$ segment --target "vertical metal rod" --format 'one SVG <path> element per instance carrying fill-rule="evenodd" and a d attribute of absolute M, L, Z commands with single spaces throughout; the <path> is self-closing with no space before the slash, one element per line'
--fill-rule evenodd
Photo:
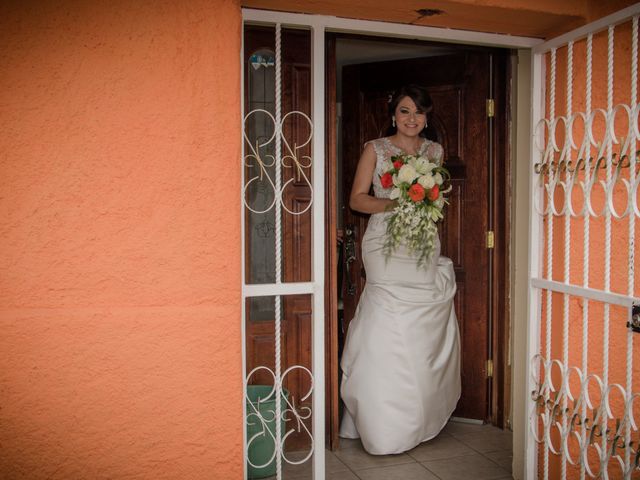
<path fill-rule="evenodd" d="M 546 240 L 547 254 L 547 280 L 553 280 L 553 229 L 554 217 L 552 208 L 548 208 L 547 221 L 547 236 Z M 550 366 L 551 356 L 552 315 L 552 292 L 547 289 L 546 302 L 546 318 L 545 359 Z M 556 49 L 551 49 L 551 59 L 549 117 L 552 123 L 555 118 L 556 59 Z M 549 436 L 545 434 L 544 449 L 544 463 L 543 470 L 544 480 L 548 480 L 549 476 Z M 551 188 L 548 195 L 548 207 L 552 206 L 554 192 Z M 548 430 L 551 428 L 551 419 L 549 422 Z"/>
<path fill-rule="evenodd" d="M 614 25 L 608 27 L 608 48 L 607 83 L 607 114 L 611 115 L 613 108 L 614 48 Z M 604 307 L 603 336 L 603 395 L 609 385 L 609 346 L 610 324 L 610 305 L 605 302 Z M 607 205 L 605 211 L 605 223 L 604 282 L 604 290 L 609 292 L 611 284 L 610 280 L 611 276 L 611 212 Z M 606 177 L 608 188 L 611 188 L 610 184 L 612 175 L 612 139 L 610 133 L 606 140 L 607 144 L 606 165 Z M 605 412 L 602 417 L 602 454 L 606 456 L 608 439 L 606 434 L 608 422 L 608 417 Z M 602 474 L 606 479 L 606 472 Z"/>
<path fill-rule="evenodd" d="M 570 199 L 567 193 L 565 200 L 564 239 L 564 282 L 570 284 L 570 268 L 571 250 L 570 246 L 571 238 L 571 218 L 570 209 L 566 207 Z M 569 350 L 569 316 L 570 312 L 569 299 L 569 295 L 565 293 L 563 297 L 562 352 L 562 359 L 564 374 L 568 376 Z M 573 42 L 569 42 L 567 46 L 567 69 L 566 92 L 566 112 L 567 118 L 570 118 L 572 113 L 572 93 L 573 71 Z M 567 470 L 567 461 L 565 449 L 562 447 L 561 462 L 561 478 L 566 480 Z M 562 420 L 563 432 L 567 427 L 567 397 L 566 393 L 563 397 L 562 405 L 563 409 Z M 572 150 L 569 140 L 569 135 L 565 135 L 566 161 L 570 163 Z M 567 169 L 565 178 L 568 186 L 571 180 L 571 172 Z"/>
<path fill-rule="evenodd" d="M 582 377 L 581 382 L 586 380 L 588 368 L 589 299 L 583 296 L 582 353 Z M 585 209 L 583 231 L 583 285 L 586 289 L 589 285 L 590 231 L 590 215 L 587 209 Z M 591 113 L 592 73 L 592 45 L 593 35 L 589 34 L 587 39 L 586 52 L 586 76 L 585 111 L 587 118 Z M 583 444 L 586 444 L 587 434 L 586 425 L 582 421 L 581 428 L 581 436 Z M 590 179 L 590 166 L 588 162 L 585 166 L 585 176 L 584 180 L 587 184 Z M 584 480 L 586 473 L 584 462 L 580 461 L 580 479 Z M 582 402 L 581 411 L 581 417 L 586 419 L 587 409 L 586 402 Z M 590 158 L 591 144 L 584 154 L 586 158 Z"/>
<path fill-rule="evenodd" d="M 282 195 L 281 188 L 282 180 L 281 175 L 281 150 L 282 118 L 281 109 L 282 73 L 281 24 L 277 23 L 275 27 L 275 121 L 276 134 L 274 139 L 275 143 L 275 193 L 276 197 L 275 212 L 275 283 L 279 284 L 282 280 L 282 252 L 281 245 L 282 241 L 281 208 Z M 281 295 L 275 295 L 275 329 L 274 333 L 275 351 L 275 394 L 276 474 L 278 480 L 282 479 L 282 442 L 281 421 L 282 417 L 281 400 L 282 395 L 281 368 Z"/>

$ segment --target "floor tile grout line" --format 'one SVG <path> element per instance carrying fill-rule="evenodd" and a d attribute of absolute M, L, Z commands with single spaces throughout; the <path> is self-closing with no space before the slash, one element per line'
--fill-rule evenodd
<path fill-rule="evenodd" d="M 432 471 L 428 468 L 422 463 L 418 462 L 421 466 L 436 478 L 436 479 L 441 480 L 441 477 L 436 474 L 436 473 Z"/>
<path fill-rule="evenodd" d="M 484 456 L 484 453 L 490 453 L 500 451 L 512 451 L 512 449 L 494 450 L 489 451 L 491 452 L 482 452 L 478 450 L 472 446 L 460 439 L 456 438 L 459 441 L 472 450 Z"/>
<path fill-rule="evenodd" d="M 453 456 L 449 456 L 436 458 L 432 458 L 424 460 L 420 460 L 416 459 L 417 464 L 418 463 L 422 463 L 434 461 L 448 460 L 450 459 L 463 458 L 468 456 L 475 455 L 477 452 L 474 451 L 467 454 L 454 454 Z"/>
<path fill-rule="evenodd" d="M 489 461 L 501 469 L 504 470 L 506 474 L 513 476 L 512 472 L 507 470 L 505 467 L 499 464 L 495 461 L 479 452 L 476 451 L 477 454 Z M 457 458 L 462 458 L 462 456 L 457 456 L 459 457 L 451 457 L 443 459 L 425 461 L 424 463 L 420 462 L 423 466 L 425 462 L 433 461 L 439 461 L 452 459 Z"/>
<path fill-rule="evenodd" d="M 513 476 L 512 470 L 512 468 L 508 470 L 502 465 L 490 458 L 485 455 L 483 455 L 485 458 L 492 462 L 496 465 L 505 470 L 509 475 Z"/>
<path fill-rule="evenodd" d="M 471 446 L 467 444 L 464 445 L 468 446 L 471 449 L 478 453 L 480 455 L 506 471 L 503 466 L 499 464 L 495 461 L 489 457 L 486 456 L 485 453 L 490 453 L 500 451 L 511 451 L 512 453 L 512 450 L 493 450 L 490 452 L 484 452 L 484 453 L 477 450 Z M 506 472 L 508 473 L 512 475 L 512 472 Z"/>

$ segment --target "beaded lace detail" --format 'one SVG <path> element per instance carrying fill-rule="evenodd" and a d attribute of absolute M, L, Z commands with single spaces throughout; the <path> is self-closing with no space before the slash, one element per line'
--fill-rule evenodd
<path fill-rule="evenodd" d="M 365 145 L 372 143 L 376 156 L 376 166 L 374 172 L 372 181 L 375 197 L 380 198 L 389 198 L 392 190 L 383 188 L 380 182 L 380 176 L 384 173 L 382 170 L 382 165 L 385 159 L 388 159 L 393 156 L 405 153 L 403 150 L 393 144 L 388 137 L 368 141 Z M 417 153 L 425 156 L 432 162 L 441 165 L 443 157 L 443 148 L 439 143 L 430 141 L 425 139 L 419 149 Z"/>

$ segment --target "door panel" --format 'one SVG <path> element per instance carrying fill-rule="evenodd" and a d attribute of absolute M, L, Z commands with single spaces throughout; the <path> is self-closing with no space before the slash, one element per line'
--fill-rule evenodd
<path fill-rule="evenodd" d="M 488 384 L 486 368 L 489 340 L 489 257 L 484 242 L 485 233 L 488 228 L 490 201 L 488 193 L 488 126 L 485 108 L 489 90 L 489 54 L 485 52 L 465 52 L 460 54 L 426 58 L 348 66 L 343 69 L 343 138 L 344 204 L 348 206 L 348 197 L 358 159 L 365 142 L 385 135 L 390 119 L 387 111 L 389 95 L 402 84 L 415 83 L 427 87 L 434 102 L 434 110 L 429 119 L 428 136 L 442 144 L 445 152 L 445 166 L 451 171 L 453 188 L 444 222 L 439 226 L 443 255 L 451 258 L 454 264 L 458 289 L 455 301 L 462 342 L 462 397 L 454 415 L 485 420 L 488 416 Z M 366 280 L 361 259 L 360 242 L 368 220 L 367 216 L 345 208 L 344 225 L 353 225 L 357 247 L 356 259 L 351 266 L 351 281 L 356 287 L 352 296 L 343 289 L 345 321 L 350 322 Z"/>

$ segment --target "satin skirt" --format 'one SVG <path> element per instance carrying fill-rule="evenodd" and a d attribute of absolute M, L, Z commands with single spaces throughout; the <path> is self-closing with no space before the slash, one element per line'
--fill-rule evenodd
<path fill-rule="evenodd" d="M 374 214 L 371 218 L 362 243 L 362 254 L 367 276 L 367 281 L 348 331 L 341 363 L 343 374 L 341 385 L 341 396 L 346 406 L 340 428 L 340 436 L 346 438 L 360 438 L 366 451 L 372 454 L 391 454 L 404 452 L 436 436 L 442 429 L 455 408 L 461 394 L 459 331 L 453 304 L 456 287 L 453 265 L 450 259 L 440 256 L 440 242 L 429 266 L 417 268 L 415 259 L 402 247 L 388 260 L 382 252 L 386 227 L 385 214 Z"/>

